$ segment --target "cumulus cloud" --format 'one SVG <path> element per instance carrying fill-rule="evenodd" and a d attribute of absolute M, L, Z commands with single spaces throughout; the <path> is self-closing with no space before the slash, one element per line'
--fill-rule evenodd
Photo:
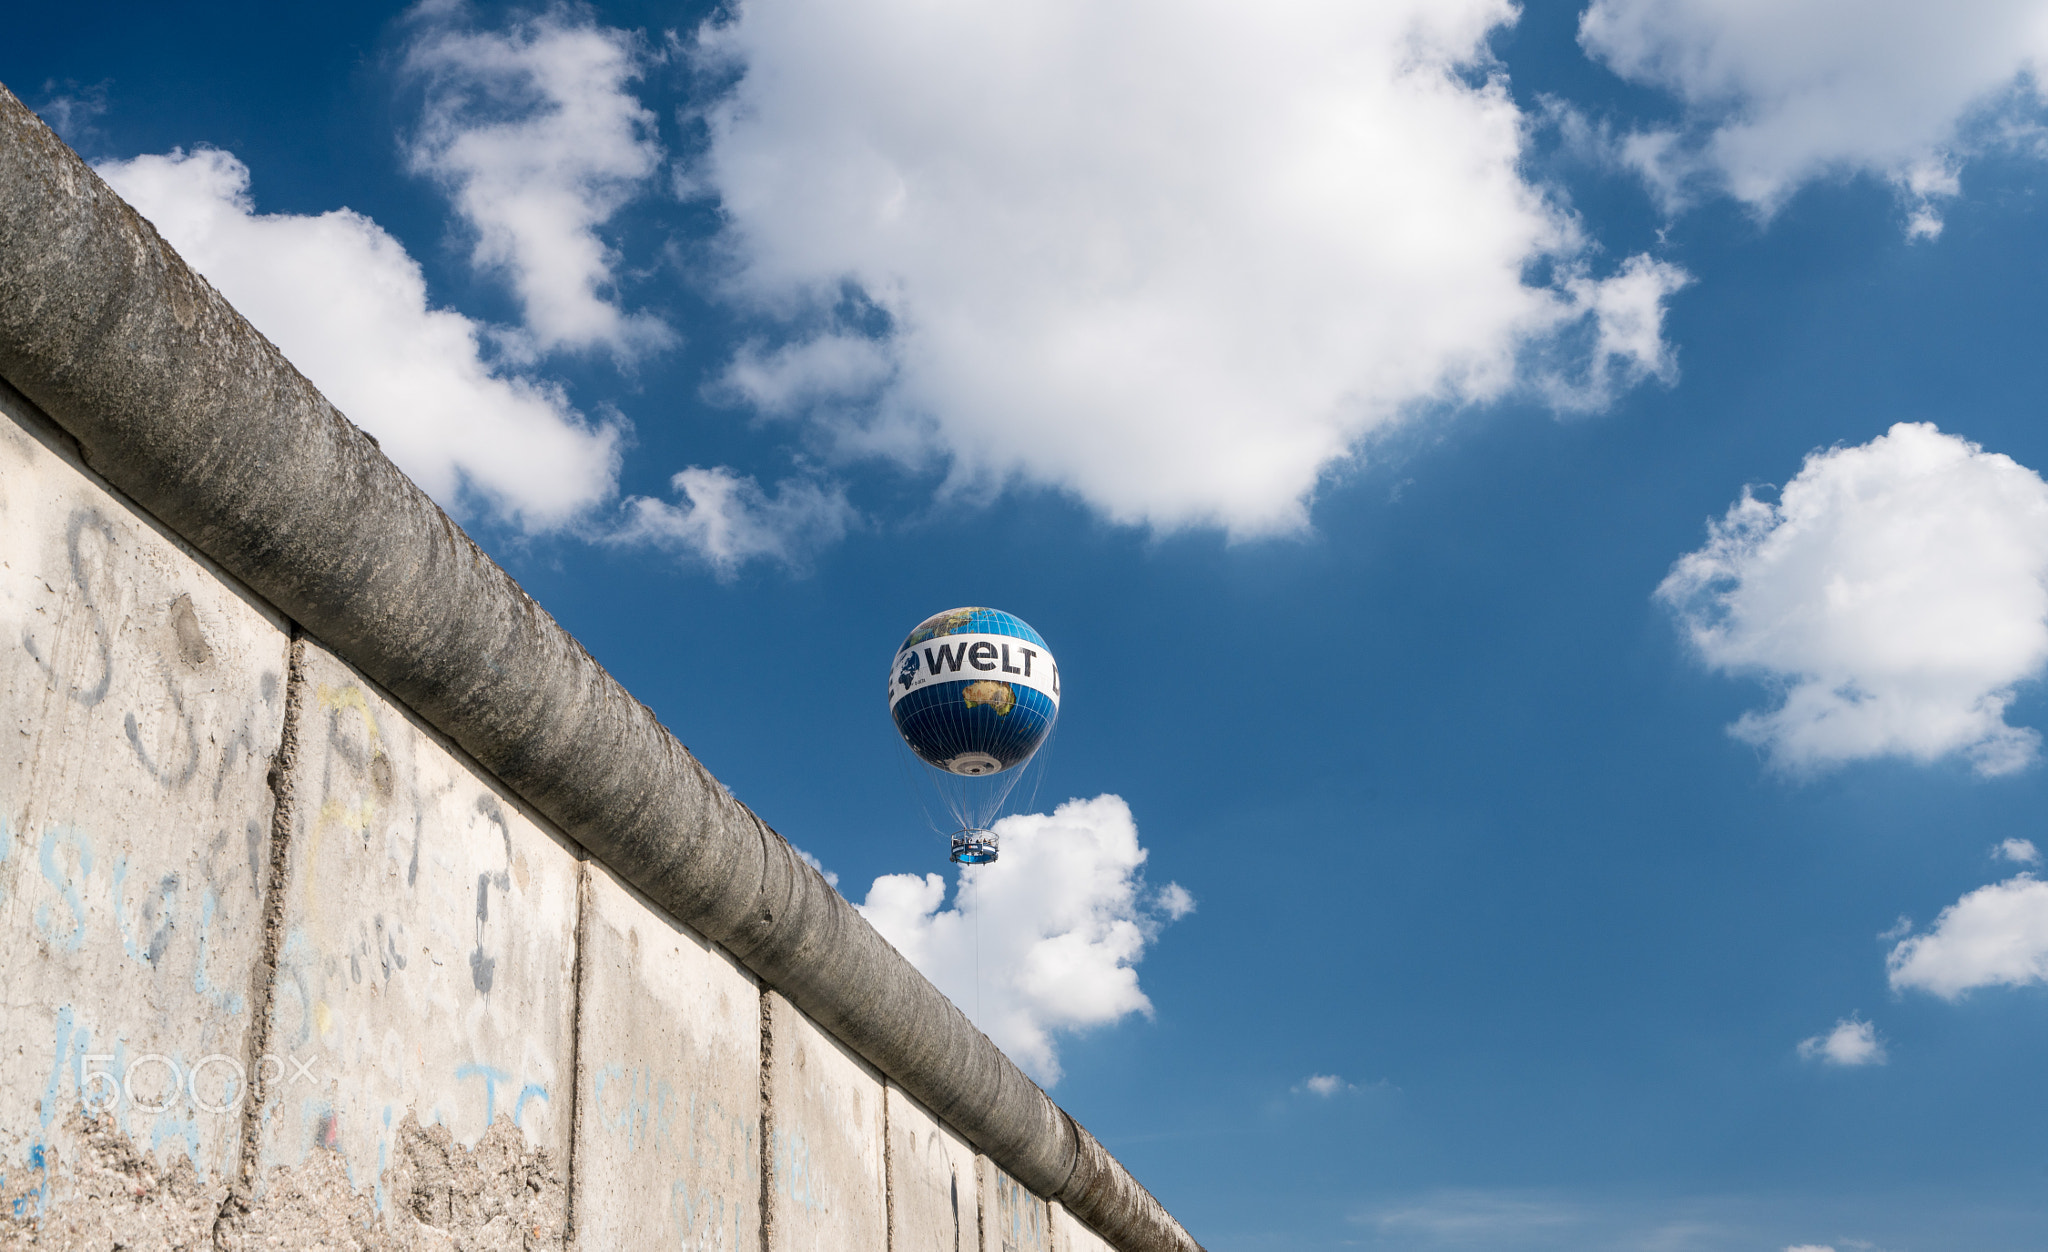
<path fill-rule="evenodd" d="M 1351 461 L 1371 433 L 1417 411 L 1488 401 L 1525 387 L 1573 408 L 1602 404 L 1615 388 L 1672 372 L 1660 329 L 1664 301 L 1685 279 L 1675 267 L 1640 257 L 1601 278 L 1575 218 L 1521 174 L 1527 125 L 1486 42 L 1517 15 L 1508 0 L 1298 1 L 1262 7 L 1255 22 L 1236 9 L 1148 0 L 933 6 L 901 0 L 747 0 L 698 32 L 700 64 L 732 84 L 705 112 L 710 146 L 687 185 L 715 198 L 726 223 L 730 294 L 776 329 L 733 361 L 726 385 L 761 408 L 815 420 L 843 452 L 947 465 L 954 488 L 1020 480 L 1066 489 L 1114 520 L 1163 528 L 1214 524 L 1242 537 L 1302 527 L 1316 484 Z M 1579 360 L 1560 364 L 1555 350 L 1577 339 Z"/>
<path fill-rule="evenodd" d="M 1797 1051 L 1802 1058 L 1834 1066 L 1853 1067 L 1884 1064 L 1888 1059 L 1885 1047 L 1872 1024 L 1852 1016 L 1839 1020 L 1830 1033 L 1805 1039 L 1799 1043 Z"/>
<path fill-rule="evenodd" d="M 1115 794 L 1065 802 L 1051 814 L 1014 815 L 995 824 L 1003 853 L 991 866 L 963 867 L 949 908 L 941 875 L 898 874 L 876 878 L 859 909 L 877 929 L 956 1003 L 972 1013 L 979 1002 L 978 1025 L 1036 1079 L 1050 1086 L 1060 1077 L 1056 1036 L 1152 1012 L 1134 969 L 1163 921 L 1192 910 L 1192 898 L 1175 884 L 1148 894 L 1141 872 L 1147 856 L 1128 806 Z"/>
<path fill-rule="evenodd" d="M 615 300 L 618 258 L 599 231 L 625 204 L 642 192 L 663 163 L 654 117 L 629 90 L 650 57 L 634 35 L 558 10 L 494 31 L 467 30 L 451 24 L 461 9 L 432 3 L 415 12 L 422 25 L 409 47 L 404 67 L 426 85 L 425 110 L 409 151 L 412 166 L 441 184 L 476 235 L 472 263 L 506 276 L 523 305 L 525 334 L 537 350 L 604 348 L 624 358 L 674 342 L 673 331 L 650 313 L 626 313 Z"/>
<path fill-rule="evenodd" d="M 1327 1099 L 1344 1093 L 1358 1090 L 1356 1085 L 1335 1074 L 1312 1074 L 1293 1089 L 1297 1093 L 1306 1093 Z"/>
<path fill-rule="evenodd" d="M 1995 985 L 2022 985 L 2048 981 L 2048 883 L 2023 872 L 2010 880 L 1977 888 L 1943 911 L 1929 932 L 1903 939 L 1891 951 L 1886 962 L 1893 989 L 1920 989 L 1951 1000 L 1974 988 Z"/>
<path fill-rule="evenodd" d="M 1676 352 L 1663 338 L 1663 324 L 1668 298 L 1691 281 L 1687 274 L 1675 267 L 1639 254 L 1626 260 L 1615 275 L 1597 281 L 1580 272 L 1565 277 L 1560 286 L 1576 305 L 1591 314 L 1578 334 L 1564 337 L 1565 349 L 1549 355 L 1565 357 L 1566 365 L 1537 374 L 1538 384 L 1555 408 L 1568 411 L 1592 411 L 1607 407 L 1618 393 L 1652 378 L 1669 385 L 1677 380 Z"/>
<path fill-rule="evenodd" d="M 154 224 L 167 240 L 349 417 L 376 437 L 387 454 L 439 502 L 459 511 L 468 503 L 532 532 L 562 527 L 613 494 L 622 434 L 617 424 L 590 421 L 574 409 L 558 387 L 504 372 L 485 359 L 485 327 L 452 310 L 432 308 L 421 268 L 400 243 L 368 217 L 344 208 L 318 215 L 258 214 L 249 193 L 250 170 L 227 151 L 200 149 L 103 163 L 95 167 L 114 189 Z"/>
<path fill-rule="evenodd" d="M 1702 186 L 1724 190 L 1768 215 L 1805 182 L 1834 174 L 1867 173 L 1892 182 L 1908 205 L 1908 231 L 1921 237 L 1939 233 L 1941 201 L 1957 193 L 1959 162 L 2018 122 L 2031 129 L 2039 108 L 2038 75 L 2048 44 L 2048 7 L 2039 0 L 1992 0 L 1962 5 L 1933 5 L 1906 0 L 1856 4 L 1847 0 L 1594 0 L 1581 18 L 1580 39 L 1587 51 L 1627 79 L 1665 89 L 1687 106 L 1685 126 L 1643 131 L 1627 138 L 1623 151 L 1674 207 Z"/>
<path fill-rule="evenodd" d="M 2040 864 L 2041 855 L 2035 845 L 2029 840 L 2021 838 L 2008 838 L 2000 843 L 1994 850 L 1994 855 L 1998 858 L 2020 864 Z"/>
<path fill-rule="evenodd" d="M 1730 728 L 1733 735 L 1766 749 L 1781 767 L 1800 772 L 1864 758 L 1898 756 L 1924 761 L 1961 753 L 1984 775 L 2008 774 L 2035 761 L 2041 736 L 2004 720 L 2017 685 L 2038 676 L 2048 661 L 2048 487 L 2034 471 L 1927 424 L 1900 424 L 1868 444 L 1813 452 L 1774 505 L 1748 492 L 1711 526 L 1707 545 L 1681 558 L 1658 590 L 1704 661 L 1716 670 L 1760 676 L 1782 693 L 1777 707 L 1746 714 Z"/>
<path fill-rule="evenodd" d="M 1179 920 L 1195 911 L 1196 905 L 1194 898 L 1189 891 L 1177 883 L 1169 882 L 1165 887 L 1160 889 L 1153 898 L 1153 907 L 1169 920 Z"/>
<path fill-rule="evenodd" d="M 784 480 L 771 495 L 754 480 L 724 467 L 691 467 L 674 475 L 670 485 L 682 497 L 680 504 L 634 495 L 624 501 L 625 521 L 613 537 L 616 542 L 656 544 L 693 554 L 725 578 L 750 561 L 765 560 L 799 568 L 808 554 L 842 537 L 857 516 L 840 488 L 802 479 Z"/>

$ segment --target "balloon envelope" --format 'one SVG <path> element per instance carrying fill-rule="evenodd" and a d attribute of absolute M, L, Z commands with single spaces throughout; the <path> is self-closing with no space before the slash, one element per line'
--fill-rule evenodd
<path fill-rule="evenodd" d="M 1023 620 L 995 608 L 965 607 L 932 616 L 908 634 L 899 649 L 890 671 L 889 698 L 892 717 L 905 743 L 925 764 L 959 777 L 979 777 L 1008 771 L 1028 761 L 1046 739 L 1059 713 L 1059 668 L 1043 638 Z"/>

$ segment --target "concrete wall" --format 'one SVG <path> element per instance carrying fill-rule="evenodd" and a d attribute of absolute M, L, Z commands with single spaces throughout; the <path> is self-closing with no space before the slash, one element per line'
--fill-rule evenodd
<path fill-rule="evenodd" d="M 1059 1252 L 1115 1252 L 1113 1246 L 1096 1234 L 1055 1202 L 1052 1206 L 1053 1247 Z"/>
<path fill-rule="evenodd" d="M 602 866 L 592 863 L 585 883 L 580 978 L 579 1067 L 574 1191 L 578 1233 L 589 1248 L 751 1249 L 758 1246 L 762 1195 L 762 994 L 754 978 L 730 957 L 663 914 Z"/>
<path fill-rule="evenodd" d="M 0 384 L 0 836 L 0 962 L 8 1011 L 0 1022 L 0 1247 L 537 1247 L 956 1252 L 1092 1252 L 1112 1246 L 1020 1183 L 780 994 L 597 861 L 388 693 L 171 534 L 89 470 L 70 439 L 9 387 Z"/>
<path fill-rule="evenodd" d="M 871 1125 L 890 1083 L 1031 1195 L 1056 1202 L 1124 1252 L 1200 1252 L 1166 1208 L 630 694 L 11 93 L 0 87 L 0 376 L 50 419 L 38 441 L 76 476 L 24 462 L 22 544 L 17 667 L 19 826 L 32 834 L 44 897 L 24 903 L 27 1008 L 51 1008 L 47 1090 L 6 1130 L 25 1146 L 5 1190 L 39 1221 L 102 1222 L 107 1241 L 167 1205 L 198 1223 L 212 1207 L 212 1244 L 327 1242 L 322 1221 L 375 1242 L 560 1243 L 586 1218 L 632 1233 L 672 1220 L 705 1243 L 746 1222 L 701 1125 L 729 1125 L 740 1100 L 717 1076 L 639 1049 L 664 1046 L 640 1015 L 585 1014 L 581 996 L 619 962 L 585 951 L 600 867 L 646 909 L 754 979 L 759 1003 L 756 1241 L 874 1239 L 876 1185 L 884 1230 L 894 1227 L 890 1139 Z M 659 1160 L 602 1167 L 579 1152 L 612 1115 L 597 1096 L 631 1092 L 643 1072 Z M 245 642 L 286 656 L 274 748 L 251 699 L 268 700 L 259 663 L 236 657 L 235 598 L 272 625 Z M 1008 1202 L 976 1165 L 976 1234 L 1028 1238 L 1030 1210 Z M 689 1169 L 678 1171 L 661 1082 L 716 1103 L 691 1106 Z M 267 757 L 268 813 L 238 804 L 236 751 Z M 223 864 L 238 821 L 250 855 L 253 900 L 226 895 Z M 139 1052 L 126 1022 L 140 1015 L 166 1047 L 191 1034 L 212 1051 Z M 191 1002 L 159 988 L 181 940 L 192 949 Z M 619 1170 L 669 1183 L 666 1201 L 610 1192 Z M 568 914 L 550 843 L 580 863 Z M 567 1029 L 554 994 L 570 926 Z M 672 991 L 690 979 L 642 966 L 634 976 Z M 89 921 L 111 915 L 116 939 L 91 941 Z M 206 798 L 190 791 L 211 767 L 219 780 Z"/>
<path fill-rule="evenodd" d="M 0 951 L 6 1002 L 0 1049 L 0 1218 L 41 1224 L 59 1247 L 110 1243 L 144 1230 L 208 1233 L 239 1159 L 240 1120 L 228 1110 L 252 1042 L 273 800 L 266 778 L 283 732 L 289 645 L 285 622 L 87 475 L 64 441 L 3 390 L 0 397 L 0 681 Z M 121 1167 L 141 1153 L 153 1159 L 162 1202 L 147 1214 L 80 1201 L 127 1189 Z M 110 1149 L 78 1117 L 85 1104 L 105 1108 L 124 1145 L 112 1177 L 96 1160 Z"/>
<path fill-rule="evenodd" d="M 890 1182 L 889 1245 L 893 1252 L 980 1252 L 980 1228 L 976 1178 L 976 1154 L 968 1144 L 894 1084 L 889 1084 L 885 1093 L 887 1126 L 886 1153 Z"/>

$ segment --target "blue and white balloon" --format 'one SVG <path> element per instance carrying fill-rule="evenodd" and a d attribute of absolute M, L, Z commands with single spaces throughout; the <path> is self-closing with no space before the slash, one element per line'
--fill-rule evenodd
<path fill-rule="evenodd" d="M 903 741 L 924 764 L 945 775 L 940 789 L 962 830 L 955 838 L 954 859 L 975 864 L 995 859 L 995 840 L 987 829 L 1015 782 L 1015 774 L 1043 746 L 1057 718 L 1060 698 L 1059 667 L 1044 639 L 1028 624 L 1008 612 L 984 607 L 965 607 L 934 615 L 910 632 L 897 651 L 888 679 L 890 712 Z M 966 786 L 965 781 L 987 779 L 990 785 Z"/>

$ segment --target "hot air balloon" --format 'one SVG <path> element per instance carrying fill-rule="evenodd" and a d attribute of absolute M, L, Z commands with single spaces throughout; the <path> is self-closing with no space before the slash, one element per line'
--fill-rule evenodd
<path fill-rule="evenodd" d="M 898 733 L 920 763 L 959 828 L 952 836 L 951 860 L 964 864 L 983 864 L 997 860 L 997 839 L 990 827 L 1027 765 L 1047 739 L 1057 718 L 1060 695 L 1058 667 L 1043 638 L 1023 620 L 997 609 L 967 606 L 936 615 L 919 624 L 902 642 L 889 673 L 889 706 Z"/>

